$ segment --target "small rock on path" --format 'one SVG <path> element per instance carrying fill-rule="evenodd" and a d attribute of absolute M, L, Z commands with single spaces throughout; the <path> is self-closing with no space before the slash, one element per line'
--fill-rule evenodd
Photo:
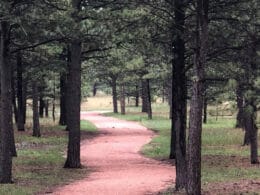
<path fill-rule="evenodd" d="M 83 165 L 89 167 L 92 171 L 88 177 L 57 189 L 53 194 L 56 195 L 134 195 L 155 194 L 159 191 L 164 189 L 173 184 L 175 177 L 175 170 L 172 165 L 144 157 L 139 152 L 142 146 L 150 142 L 154 134 L 153 132 L 135 122 L 124 121 L 110 117 L 101 116 L 98 112 L 86 112 L 81 114 L 81 118 L 88 120 L 97 126 L 100 131 L 100 135 L 97 137 L 89 141 L 83 141 L 81 148 L 81 161 Z"/>

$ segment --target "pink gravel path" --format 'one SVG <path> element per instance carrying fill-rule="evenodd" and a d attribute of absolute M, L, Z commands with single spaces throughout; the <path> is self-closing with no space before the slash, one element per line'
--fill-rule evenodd
<path fill-rule="evenodd" d="M 84 141 L 81 146 L 81 160 L 83 165 L 88 167 L 93 171 L 88 177 L 57 189 L 53 194 L 58 195 L 132 195 L 155 194 L 159 191 L 164 189 L 171 185 L 175 178 L 175 170 L 173 166 L 162 162 L 146 158 L 139 153 L 142 146 L 151 141 L 151 137 L 155 136 L 153 132 L 135 122 L 130 122 L 100 115 L 98 112 L 87 112 L 81 114 L 81 118 L 88 120 L 95 124 L 101 133 L 99 136 L 89 141 Z"/>

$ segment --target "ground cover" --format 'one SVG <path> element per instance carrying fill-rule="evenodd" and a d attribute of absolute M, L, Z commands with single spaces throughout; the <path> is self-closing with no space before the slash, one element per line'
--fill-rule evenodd
<path fill-rule="evenodd" d="M 21 195 L 36 194 L 51 191 L 53 187 L 61 184 L 68 183 L 73 180 L 81 178 L 87 174 L 88 170 L 84 167 L 79 170 L 74 170 L 64 169 L 63 166 L 65 160 L 64 156 L 66 151 L 67 141 L 67 133 L 64 129 L 65 127 L 56 125 L 51 119 L 41 119 L 41 131 L 42 135 L 40 138 L 32 137 L 31 123 L 29 122 L 25 132 L 19 132 L 15 131 L 15 135 L 18 157 L 14 158 L 13 165 L 13 173 L 14 183 L 7 185 L 0 185 L 0 194 L 17 195 Z M 96 127 L 89 122 L 85 121 L 81 121 L 82 139 L 90 139 L 97 134 Z"/>
<path fill-rule="evenodd" d="M 250 155 L 248 146 L 242 146 L 244 133 L 241 129 L 234 128 L 235 124 L 235 119 L 229 116 L 230 117 L 219 117 L 217 121 L 215 117 L 210 117 L 207 124 L 203 125 L 202 142 L 202 182 L 204 193 L 209 194 L 220 192 L 228 194 L 239 193 L 248 193 L 255 194 L 260 193 L 260 169 L 259 165 L 251 165 L 249 155 Z M 117 117 L 121 119 L 137 121 L 148 128 L 157 132 L 158 136 L 153 139 L 149 144 L 144 146 L 142 150 L 143 154 L 149 157 L 161 160 L 167 160 L 169 155 L 170 137 L 170 121 L 167 116 L 168 110 L 156 112 L 158 105 L 152 109 L 155 110 L 155 115 L 152 120 L 148 120 L 146 114 L 138 112 L 137 108 L 127 107 L 127 115 L 123 115 L 110 113 L 105 115 Z M 171 193 L 172 189 L 168 192 Z"/>

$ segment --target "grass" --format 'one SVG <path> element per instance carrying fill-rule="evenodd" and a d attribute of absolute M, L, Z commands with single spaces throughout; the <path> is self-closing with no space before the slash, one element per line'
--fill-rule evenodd
<path fill-rule="evenodd" d="M 207 124 L 203 124 L 202 141 L 202 182 L 204 187 L 210 183 L 219 182 L 232 182 L 240 180 L 256 179 L 260 180 L 260 171 L 259 166 L 250 164 L 249 153 L 250 151 L 248 146 L 242 146 L 244 133 L 241 129 L 235 129 L 235 119 L 230 117 L 226 118 L 221 116 L 217 121 L 214 117 L 210 117 Z M 158 159 L 167 159 L 169 155 L 170 141 L 170 128 L 171 124 L 168 118 L 168 110 L 164 108 L 164 104 L 160 112 L 155 112 L 155 116 L 152 120 L 148 120 L 146 115 L 142 113 L 138 113 L 136 108 L 127 108 L 128 112 L 127 115 L 113 114 L 109 113 L 106 115 L 114 116 L 121 119 L 137 121 L 141 123 L 141 124 L 158 133 L 158 136 L 154 138 L 151 142 L 143 147 L 142 151 L 146 156 Z M 159 110 L 158 107 L 152 110 Z M 260 142 L 260 135 L 258 138 Z M 162 114 L 163 110 L 165 114 Z"/>
<path fill-rule="evenodd" d="M 13 172 L 14 184 L 6 185 L 0 185 L 0 194 L 17 195 L 25 195 L 42 193 L 47 192 L 51 192 L 55 186 L 68 183 L 76 179 L 81 178 L 87 174 L 88 170 L 85 168 L 74 170 L 76 169 L 64 169 L 63 167 L 65 160 L 65 155 L 68 139 L 66 130 L 64 131 L 65 127 L 56 125 L 49 119 L 41 119 L 41 129 L 42 137 L 38 138 L 30 136 L 32 135 L 30 124 L 29 125 L 26 132 L 19 132 L 15 131 L 15 135 L 18 157 L 13 159 Z M 83 136 L 89 133 L 93 134 L 97 129 L 94 125 L 87 121 L 81 121 L 81 127 Z"/>

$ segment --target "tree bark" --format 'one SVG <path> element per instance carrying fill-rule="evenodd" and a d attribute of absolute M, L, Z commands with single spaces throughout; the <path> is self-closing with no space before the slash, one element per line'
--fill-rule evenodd
<path fill-rule="evenodd" d="M 25 131 L 24 124 L 24 118 L 23 103 L 24 99 L 23 94 L 24 96 L 23 87 L 23 68 L 22 57 L 20 52 L 18 52 L 17 55 L 17 96 L 18 110 L 17 123 L 17 127 L 18 131 Z"/>
<path fill-rule="evenodd" d="M 67 113 L 66 117 L 67 121 L 67 128 L 69 132 L 69 140 L 67 154 L 67 159 L 64 166 L 66 168 L 81 168 L 80 157 L 80 113 L 81 91 L 81 55 L 82 45 L 81 41 L 77 40 L 71 40 L 71 63 L 69 63 L 68 71 L 66 95 L 66 109 Z M 72 1 L 75 9 L 75 5 L 76 7 L 75 1 Z"/>
<path fill-rule="evenodd" d="M 117 77 L 115 76 L 110 77 L 112 78 L 112 91 L 113 105 L 113 111 L 114 113 L 118 113 L 117 97 L 117 85 L 116 80 L 117 82 Z"/>
<path fill-rule="evenodd" d="M 93 95 L 93 97 L 95 97 L 97 92 L 97 85 L 96 81 L 93 85 L 92 91 Z"/>
<path fill-rule="evenodd" d="M 147 85 L 146 81 L 147 82 L 146 80 L 142 80 L 142 112 L 148 112 L 148 96 Z"/>
<path fill-rule="evenodd" d="M 149 78 L 148 80 L 147 78 L 146 83 L 147 98 L 147 109 L 148 119 L 152 119 L 152 107 L 151 103 L 152 105 L 151 99 L 150 84 Z"/>
<path fill-rule="evenodd" d="M 247 135 L 247 138 L 250 143 L 250 152 L 251 164 L 257 164 L 259 163 L 258 156 L 258 149 L 257 132 L 258 130 L 255 122 L 256 118 L 255 116 L 255 112 L 257 112 L 257 109 L 254 103 L 253 102 L 250 102 L 246 103 L 244 114 L 244 123 L 245 131 Z"/>
<path fill-rule="evenodd" d="M 206 124 L 207 124 L 207 105 L 208 107 L 207 99 L 204 94 L 203 103 L 203 123 Z"/>
<path fill-rule="evenodd" d="M 22 100 L 22 111 L 21 111 L 23 114 L 23 123 L 26 124 L 26 117 L 27 103 L 27 87 L 28 83 L 27 83 L 28 81 L 27 80 L 23 82 L 23 90 L 22 95 L 23 93 L 22 97 L 23 95 Z"/>
<path fill-rule="evenodd" d="M 236 119 L 236 128 L 243 128 L 243 112 L 244 102 L 243 93 L 242 86 L 240 82 L 241 81 L 238 81 L 238 85 L 236 89 L 236 98 L 238 111 Z"/>
<path fill-rule="evenodd" d="M 136 85 L 135 98 L 135 107 L 139 107 L 139 89 L 138 85 Z"/>
<path fill-rule="evenodd" d="M 48 118 L 49 116 L 49 100 L 45 100 L 45 117 Z"/>
<path fill-rule="evenodd" d="M 39 137 L 41 136 L 40 129 L 39 114 L 39 110 L 38 106 L 39 98 L 37 82 L 35 81 L 33 81 L 32 86 L 32 91 L 33 95 L 32 93 L 33 99 L 33 136 L 35 137 Z"/>
<path fill-rule="evenodd" d="M 125 113 L 125 87 L 123 83 L 120 87 L 121 91 L 120 89 L 120 99 L 121 113 L 123 115 L 125 115 L 126 111 Z"/>
<path fill-rule="evenodd" d="M 0 137 L 1 141 L 0 150 L 0 183 L 12 183 L 12 145 L 15 143 L 12 143 L 13 130 L 12 119 L 12 105 L 11 82 L 12 72 L 11 66 L 8 61 L 10 56 L 9 51 L 9 40 L 8 33 L 10 26 L 7 21 L 2 21 L 0 28 L 0 59 L 1 81 L 1 132 Z"/>
<path fill-rule="evenodd" d="M 12 75 L 11 84 L 12 96 L 12 100 L 13 110 L 15 122 L 17 125 L 18 119 L 18 112 L 16 100 L 16 96 L 15 83 L 15 79 L 13 74 L 14 70 L 13 66 L 12 69 Z"/>
<path fill-rule="evenodd" d="M 192 89 L 191 107 L 190 108 L 189 134 L 187 152 L 187 181 L 186 190 L 188 194 L 197 195 L 201 195 L 201 143 L 202 121 L 203 95 L 204 87 L 203 87 L 206 58 L 207 54 L 208 30 L 208 0 L 197 0 L 196 11 L 197 9 L 197 21 L 196 42 L 194 74 Z"/>
<path fill-rule="evenodd" d="M 184 3 L 178 0 L 174 0 L 175 20 L 175 24 L 178 31 L 177 35 L 173 35 L 175 38 L 173 42 L 173 55 L 174 57 L 172 63 L 172 102 L 172 110 L 171 131 L 172 133 L 170 159 L 175 157 L 176 175 L 176 181 L 175 190 L 185 189 L 187 177 L 186 157 L 186 119 L 187 105 L 186 101 L 187 97 L 186 80 L 187 80 L 185 70 L 185 42 L 183 37 L 184 29 L 185 16 L 184 7 Z"/>
<path fill-rule="evenodd" d="M 66 125 L 66 87 L 67 77 L 67 73 L 61 73 L 60 80 L 60 117 L 59 124 L 62 125 Z"/>
<path fill-rule="evenodd" d="M 39 100 L 40 105 L 39 106 L 39 114 L 40 118 L 43 118 L 44 114 L 45 103 L 43 99 L 43 95 L 41 93 Z M 41 90 L 40 93 L 42 92 Z"/>

